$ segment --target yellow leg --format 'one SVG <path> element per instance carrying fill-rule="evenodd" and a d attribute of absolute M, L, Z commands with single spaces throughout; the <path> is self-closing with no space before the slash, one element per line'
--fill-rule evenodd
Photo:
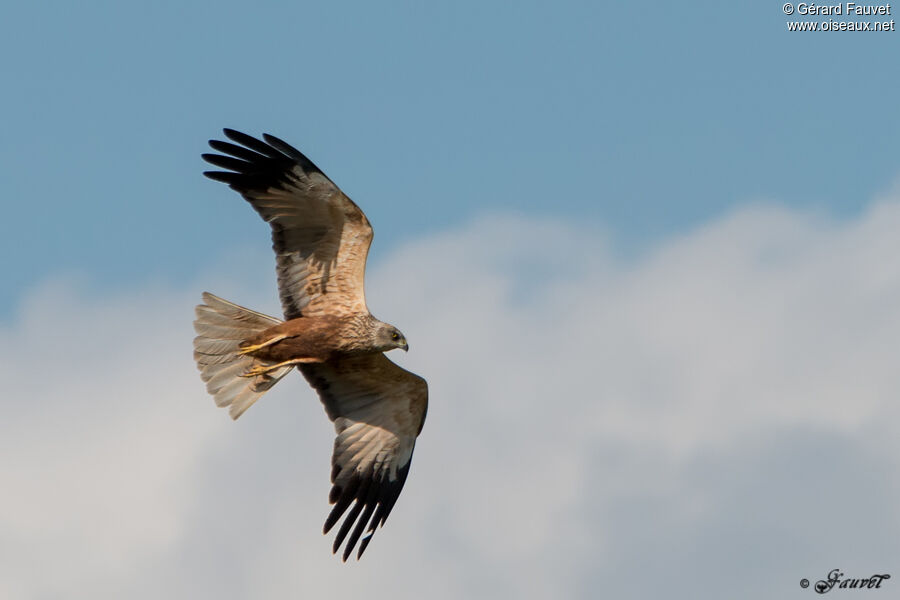
<path fill-rule="evenodd" d="M 294 366 L 298 364 L 309 363 L 322 362 L 321 360 L 313 358 L 298 358 L 271 365 L 256 365 L 244 373 L 241 374 L 242 377 L 254 377 L 260 375 L 289 366 Z"/>
<path fill-rule="evenodd" d="M 245 346 L 241 346 L 237 354 L 243 355 L 251 353 L 276 343 L 288 337 L 286 334 L 280 334 L 267 340 L 260 344 Z"/>

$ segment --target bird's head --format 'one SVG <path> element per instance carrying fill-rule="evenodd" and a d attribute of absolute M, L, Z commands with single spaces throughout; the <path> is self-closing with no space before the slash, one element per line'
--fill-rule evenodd
<path fill-rule="evenodd" d="M 387 351 L 398 348 L 408 352 L 408 344 L 404 335 L 394 326 L 386 324 L 382 324 L 377 333 L 377 344 L 379 349 L 383 351 Z"/>

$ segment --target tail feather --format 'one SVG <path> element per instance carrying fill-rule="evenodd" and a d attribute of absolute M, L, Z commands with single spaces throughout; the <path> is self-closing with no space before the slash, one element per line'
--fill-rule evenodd
<path fill-rule="evenodd" d="M 283 321 L 239 306 L 204 291 L 203 304 L 197 306 L 194 327 L 198 335 L 194 340 L 194 357 L 208 391 L 214 398 L 217 405 L 221 407 L 228 406 L 231 417 L 235 420 L 262 395 L 289 372 L 294 367 L 288 366 L 272 372 L 252 377 L 241 376 L 255 366 L 262 364 L 271 364 L 254 357 L 240 354 L 240 345 L 244 340 Z"/>

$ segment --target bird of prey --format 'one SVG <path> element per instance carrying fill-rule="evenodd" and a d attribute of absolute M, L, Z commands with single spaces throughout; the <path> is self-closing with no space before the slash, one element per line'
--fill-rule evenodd
<path fill-rule="evenodd" d="M 374 231 L 362 210 L 302 153 L 276 137 L 264 133 L 263 140 L 226 128 L 223 133 L 234 143 L 212 139 L 209 146 L 222 154 L 202 154 L 205 161 L 224 170 L 204 172 L 207 177 L 225 183 L 242 195 L 271 227 L 283 320 L 261 314 L 207 293 L 196 308 L 194 356 L 203 381 L 218 406 L 227 408 L 235 420 L 295 366 L 317 392 L 336 431 L 333 453 L 329 501 L 333 507 L 324 524 L 325 535 L 345 515 L 332 546 L 335 554 L 346 540 L 342 557 L 345 562 L 364 533 L 356 558 L 362 556 L 376 528 L 385 523 L 407 478 L 416 438 L 422 430 L 427 408 L 427 385 L 424 379 L 394 364 L 384 353 L 395 348 L 409 350 L 406 338 L 397 328 L 373 317 L 367 309 L 364 292 L 365 263 Z"/>

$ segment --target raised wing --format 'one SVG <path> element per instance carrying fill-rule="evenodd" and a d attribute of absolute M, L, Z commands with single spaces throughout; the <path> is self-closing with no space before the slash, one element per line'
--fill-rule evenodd
<path fill-rule="evenodd" d="M 380 353 L 344 358 L 319 364 L 300 365 L 300 370 L 318 393 L 329 417 L 334 423 L 337 435 L 334 445 L 329 502 L 334 506 L 324 525 L 326 535 L 347 511 L 332 547 L 335 554 L 346 539 L 342 559 L 346 561 L 363 533 L 357 556 L 361 557 L 377 527 L 384 524 L 402 489 L 410 467 L 415 441 L 423 426 L 427 408 L 427 385 L 424 379 L 400 367 Z"/>
<path fill-rule="evenodd" d="M 210 139 L 210 147 L 224 154 L 202 154 L 205 161 L 229 171 L 208 171 L 203 174 L 212 179 L 226 183 L 244 197 L 271 227 L 274 250 L 276 254 L 278 285 L 285 318 L 289 320 L 302 316 L 367 312 L 364 291 L 365 264 L 373 233 L 366 216 L 325 174 L 300 152 L 280 139 L 264 133 L 262 141 L 234 130 L 224 129 L 225 136 L 241 145 Z"/>

